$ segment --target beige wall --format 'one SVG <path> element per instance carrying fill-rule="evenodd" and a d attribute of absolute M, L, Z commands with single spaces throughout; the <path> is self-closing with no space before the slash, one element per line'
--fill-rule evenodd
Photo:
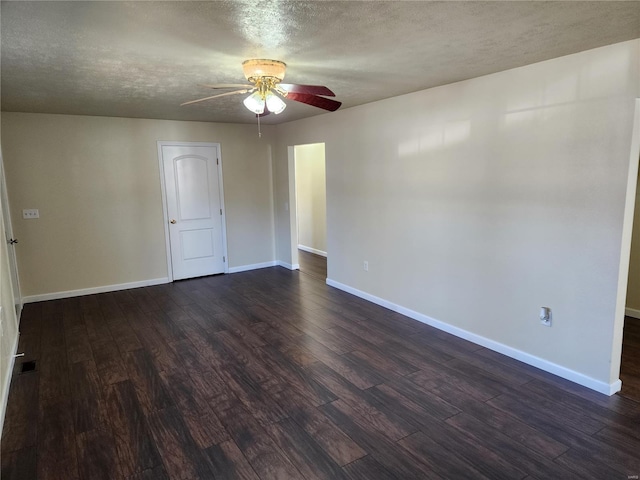
<path fill-rule="evenodd" d="M 275 152 L 278 259 L 291 262 L 291 236 L 289 214 L 285 208 L 290 189 L 288 146 L 322 142 L 326 143 L 328 279 L 432 318 L 498 347 L 603 389 L 616 383 L 619 360 L 614 345 L 617 288 L 635 97 L 640 96 L 639 39 L 478 78 L 277 126 L 278 144 Z M 541 305 L 553 308 L 553 327 L 542 327 L 537 316 Z M 363 271 L 363 260 L 369 261 L 369 272 Z"/>
<path fill-rule="evenodd" d="M 325 175 L 325 157 L 324 144 L 312 144 L 295 146 L 296 208 L 297 206 L 298 245 L 326 253 L 326 198 Z"/>
<path fill-rule="evenodd" d="M 2 137 L 9 195 L 15 234 L 19 238 L 18 261 L 23 297 L 166 278 L 167 269 L 157 141 L 192 141 L 220 143 L 223 168 L 229 267 L 236 267 L 274 260 L 271 160 L 270 153 L 273 127 L 263 127 L 263 137 L 259 139 L 254 125 L 242 125 L 118 118 L 12 113 L 2 114 Z M 40 219 L 22 220 L 22 209 L 39 208 Z"/>

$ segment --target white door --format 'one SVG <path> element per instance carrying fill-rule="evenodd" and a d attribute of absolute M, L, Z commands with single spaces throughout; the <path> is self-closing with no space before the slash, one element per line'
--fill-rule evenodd
<path fill-rule="evenodd" d="M 8 262 L 10 274 L 12 290 L 14 298 L 14 305 L 16 313 L 16 317 L 19 321 L 22 308 L 22 301 L 20 289 L 15 248 L 18 242 L 13 236 L 6 186 L 3 163 L 0 155 L 0 202 L 2 205 L 2 214 L 4 221 L 4 239 L 7 244 Z"/>
<path fill-rule="evenodd" d="M 221 273 L 225 272 L 224 227 L 221 170 L 217 145 L 183 144 L 160 144 L 166 197 L 166 208 L 172 276 L 174 280 Z"/>

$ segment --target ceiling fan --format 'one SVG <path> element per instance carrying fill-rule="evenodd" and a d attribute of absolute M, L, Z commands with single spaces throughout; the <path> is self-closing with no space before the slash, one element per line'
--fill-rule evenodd
<path fill-rule="evenodd" d="M 310 85 L 286 84 L 281 83 L 284 77 L 287 65 L 282 61 L 263 59 L 250 59 L 242 63 L 244 75 L 251 84 L 225 84 L 201 85 L 216 90 L 237 88 L 237 90 L 221 93 L 211 96 L 187 102 L 180 104 L 183 106 L 230 95 L 249 94 L 243 101 L 246 108 L 260 117 L 270 113 L 279 114 L 286 108 L 286 104 L 280 97 L 300 102 L 330 111 L 335 111 L 341 106 L 341 102 L 326 97 L 334 97 L 335 95 L 330 89 L 324 86 Z"/>

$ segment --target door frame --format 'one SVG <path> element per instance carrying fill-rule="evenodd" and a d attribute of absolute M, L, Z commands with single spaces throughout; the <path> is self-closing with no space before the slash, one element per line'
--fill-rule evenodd
<path fill-rule="evenodd" d="M 229 259 L 227 249 L 226 218 L 226 210 L 224 200 L 222 157 L 219 143 L 199 142 L 157 141 L 158 158 L 161 189 L 163 220 L 165 236 L 165 243 L 167 263 L 167 276 L 170 283 L 174 281 L 169 232 L 169 220 L 167 208 L 167 200 L 164 169 L 163 156 L 162 151 L 164 146 L 197 147 L 215 147 L 217 152 L 218 185 L 220 198 L 220 203 L 222 210 L 222 241 L 224 261 L 224 274 L 228 273 L 229 269 Z"/>
<path fill-rule="evenodd" d="M 318 144 L 323 144 L 325 148 L 324 163 L 325 161 L 325 184 L 324 186 L 326 194 L 326 142 L 320 141 L 309 142 L 288 146 L 287 152 L 288 156 L 288 175 L 289 199 L 287 207 L 289 211 L 290 243 L 290 247 L 291 265 L 286 267 L 292 270 L 300 270 L 298 248 L 299 241 L 298 234 L 298 220 L 296 170 L 296 158 L 295 149 L 299 146 Z M 327 245 L 326 249 L 327 267 L 327 281 L 329 278 L 329 259 L 328 230 L 327 232 Z M 327 212 L 326 227 L 328 227 L 328 207 Z"/>

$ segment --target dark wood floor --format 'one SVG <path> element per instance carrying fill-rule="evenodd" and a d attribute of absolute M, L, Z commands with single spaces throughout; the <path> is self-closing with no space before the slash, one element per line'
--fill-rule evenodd
<path fill-rule="evenodd" d="M 2 443 L 2 480 L 91 479 L 403 479 L 627 479 L 640 474 L 640 404 L 623 396 L 604 396 L 328 287 L 319 278 L 275 267 L 256 271 L 177 282 L 173 284 L 28 305 L 24 309 L 20 350 L 26 352 L 25 361 L 37 360 L 37 371 L 13 377 Z"/>
<path fill-rule="evenodd" d="M 327 258 L 322 256 L 301 250 L 298 250 L 300 270 L 300 272 L 318 277 L 319 278 L 324 281 L 327 277 Z"/>
<path fill-rule="evenodd" d="M 640 319 L 625 317 L 624 333 L 623 340 L 623 346 L 620 377 L 623 383 L 622 389 L 620 395 L 633 399 L 640 402 Z"/>

